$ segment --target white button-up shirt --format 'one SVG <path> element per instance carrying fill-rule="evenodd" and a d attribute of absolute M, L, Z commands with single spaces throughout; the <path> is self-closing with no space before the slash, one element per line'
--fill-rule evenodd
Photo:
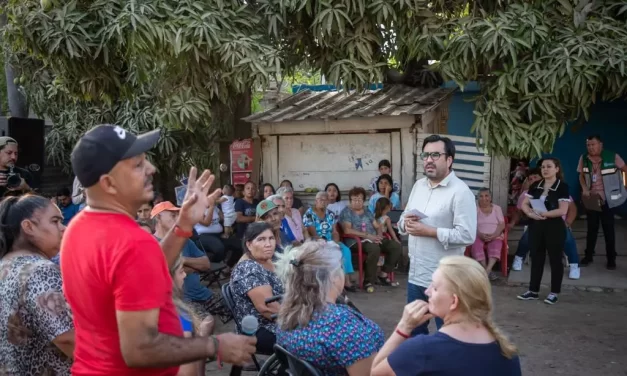
<path fill-rule="evenodd" d="M 438 184 L 432 187 L 427 177 L 420 179 L 413 186 L 405 211 L 399 220 L 398 227 L 402 234 L 405 234 L 404 217 L 409 210 L 416 209 L 428 216 L 420 222 L 437 229 L 437 238 L 410 235 L 408 244 L 410 261 L 409 283 L 426 288 L 431 284 L 432 276 L 443 257 L 451 255 L 463 255 L 465 247 L 474 243 L 477 229 L 477 213 L 475 197 L 469 187 L 452 172 Z"/>

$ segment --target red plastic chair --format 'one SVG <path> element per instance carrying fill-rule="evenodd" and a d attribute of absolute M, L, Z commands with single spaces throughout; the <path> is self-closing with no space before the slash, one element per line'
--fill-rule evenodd
<path fill-rule="evenodd" d="M 349 234 L 344 234 L 341 226 L 337 223 L 337 229 L 340 235 L 341 240 L 352 239 L 356 241 L 355 250 L 351 247 L 351 252 L 356 252 L 358 256 L 358 260 L 359 280 L 359 286 L 363 291 L 364 285 L 364 272 L 363 267 L 364 261 L 363 250 L 360 236 Z M 388 273 L 390 281 L 394 281 L 394 272 Z M 390 238 L 389 233 L 386 237 Z"/>
<path fill-rule="evenodd" d="M 501 272 L 504 277 L 508 277 L 508 252 L 509 248 L 508 243 L 508 219 L 509 218 L 505 217 L 505 229 L 503 233 L 503 245 L 501 251 L 501 256 L 500 260 Z M 471 258 L 471 246 L 467 246 L 464 255 Z M 484 245 L 484 251 L 486 248 Z"/>

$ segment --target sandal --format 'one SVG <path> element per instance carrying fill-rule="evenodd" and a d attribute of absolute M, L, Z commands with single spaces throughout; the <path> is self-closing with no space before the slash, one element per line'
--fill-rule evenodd
<path fill-rule="evenodd" d="M 370 283 L 368 283 L 364 285 L 364 289 L 369 293 L 373 293 L 374 291 L 374 286 Z"/>
<path fill-rule="evenodd" d="M 396 287 L 397 287 L 401 284 L 395 281 L 391 281 L 387 276 L 385 277 L 378 277 L 379 281 L 379 284 L 383 286 Z"/>

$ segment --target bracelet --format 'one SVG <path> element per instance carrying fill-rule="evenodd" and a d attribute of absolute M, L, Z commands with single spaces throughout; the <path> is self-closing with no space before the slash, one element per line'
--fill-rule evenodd
<path fill-rule="evenodd" d="M 411 336 L 401 331 L 400 329 L 396 328 L 395 333 L 404 338 L 405 339 L 407 339 Z"/>
<path fill-rule="evenodd" d="M 211 363 L 212 362 L 216 360 L 220 361 L 219 360 L 219 341 L 216 336 L 212 335 L 209 337 L 213 342 L 214 352 L 213 356 L 209 356 L 208 359 Z"/>

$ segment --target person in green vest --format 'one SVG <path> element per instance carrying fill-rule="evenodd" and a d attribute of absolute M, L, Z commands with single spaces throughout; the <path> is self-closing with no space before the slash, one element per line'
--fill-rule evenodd
<path fill-rule="evenodd" d="M 581 267 L 592 263 L 599 227 L 599 222 L 601 222 L 606 244 L 607 269 L 612 270 L 616 269 L 616 260 L 614 218 L 613 209 L 625 203 L 627 196 L 623 174 L 627 172 L 627 167 L 624 161 L 617 153 L 603 149 L 603 143 L 599 135 L 591 135 L 586 139 L 587 153 L 580 157 L 578 165 L 579 178 L 583 197 L 597 196 L 601 204 L 601 211 L 587 210 L 587 242 L 584 259 L 580 263 Z"/>

